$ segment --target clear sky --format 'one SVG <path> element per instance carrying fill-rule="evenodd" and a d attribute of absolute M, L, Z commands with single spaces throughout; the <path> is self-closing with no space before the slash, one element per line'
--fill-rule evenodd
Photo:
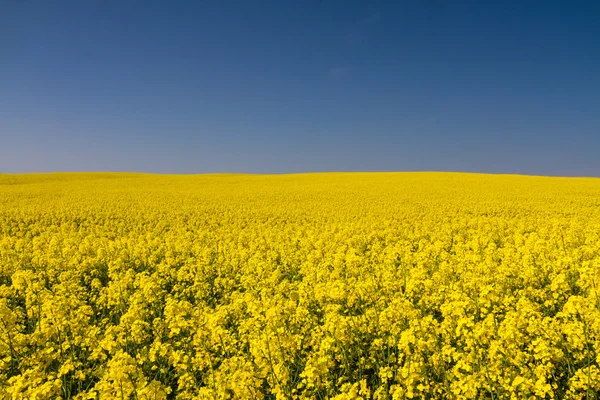
<path fill-rule="evenodd" d="M 393 1 L 305 0 L 250 1 L 2 0 L 0 4 L 0 172 L 71 171 L 134 171 L 172 173 L 243 172 L 276 173 L 315 171 L 400 171 L 429 170 L 560 175 L 600 175 L 600 1 L 400 0 Z"/>

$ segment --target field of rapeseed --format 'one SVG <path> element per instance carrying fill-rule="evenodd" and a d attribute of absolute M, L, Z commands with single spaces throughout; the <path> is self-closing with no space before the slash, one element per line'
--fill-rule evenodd
<path fill-rule="evenodd" d="M 600 179 L 583 179 L 436 173 L 354 173 L 350 174 L 170 176 L 131 174 L 0 175 L 0 399 L 403 399 L 407 398 L 498 399 L 550 398 L 591 399 L 600 395 Z"/>

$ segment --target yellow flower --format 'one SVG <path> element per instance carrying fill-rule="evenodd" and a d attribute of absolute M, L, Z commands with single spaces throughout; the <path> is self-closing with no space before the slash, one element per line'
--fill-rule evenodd
<path fill-rule="evenodd" d="M 0 398 L 29 399 L 94 398 L 183 399 L 353 399 L 590 398 L 600 390 L 600 180 L 434 173 L 161 176 L 133 174 L 0 175 Z"/>

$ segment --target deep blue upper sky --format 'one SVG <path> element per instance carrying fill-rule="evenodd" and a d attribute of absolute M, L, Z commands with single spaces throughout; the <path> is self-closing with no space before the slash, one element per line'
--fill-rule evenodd
<path fill-rule="evenodd" d="M 443 170 L 558 175 L 600 175 L 600 1 L 459 1 L 433 0 L 359 1 L 317 0 L 237 1 L 5 0 L 0 2 L 0 172 L 61 171 L 135 171 L 177 173 L 234 172 L 373 171 Z"/>

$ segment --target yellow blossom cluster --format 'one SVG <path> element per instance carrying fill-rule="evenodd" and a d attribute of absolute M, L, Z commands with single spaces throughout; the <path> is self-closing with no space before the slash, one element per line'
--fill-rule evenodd
<path fill-rule="evenodd" d="M 161 175 L 96 173 L 92 174 L 0 175 L 0 399 L 490 399 L 600 399 L 600 179 L 440 173 L 354 173 L 282 175 Z"/>

